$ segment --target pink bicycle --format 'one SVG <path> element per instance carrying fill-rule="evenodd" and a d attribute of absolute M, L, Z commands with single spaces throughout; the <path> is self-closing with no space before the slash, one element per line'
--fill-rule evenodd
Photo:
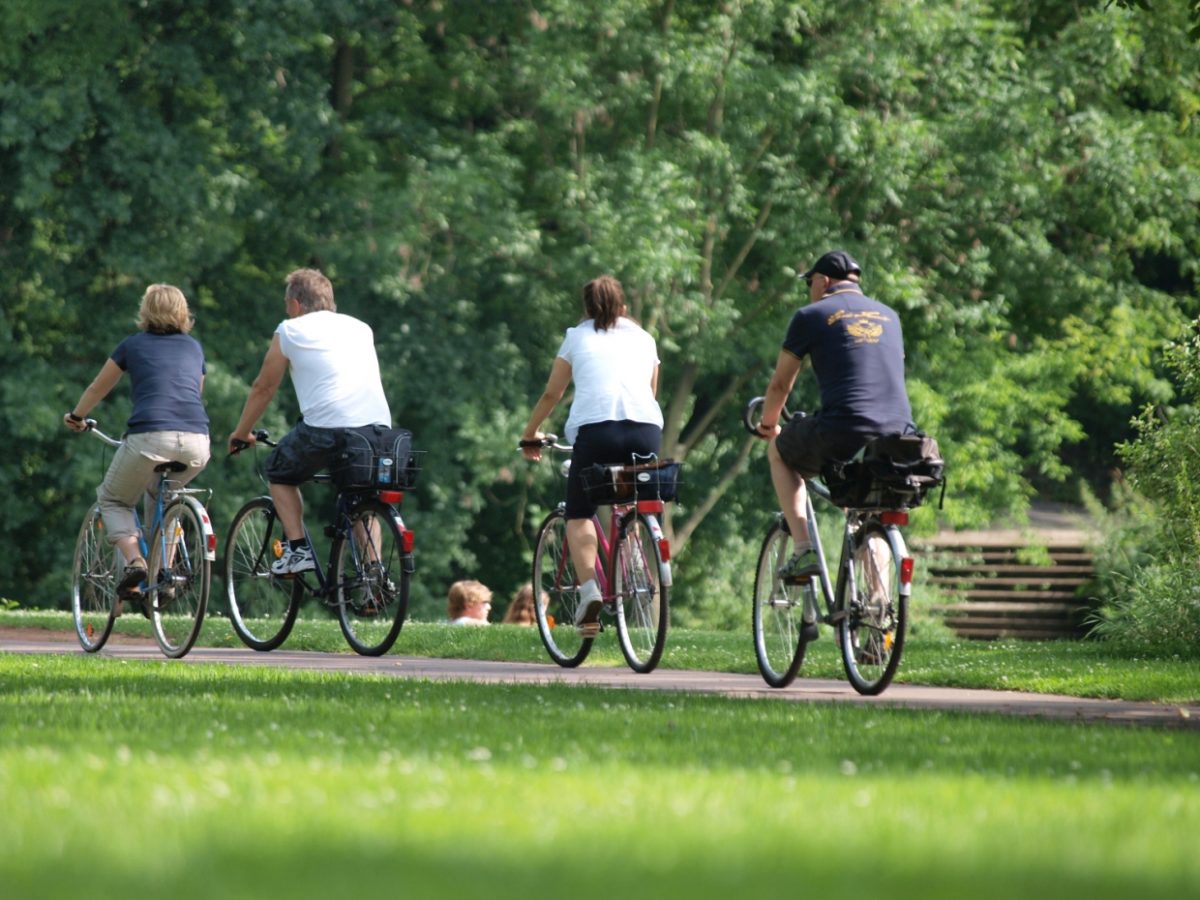
<path fill-rule="evenodd" d="M 601 630 L 606 616 L 615 618 L 620 647 L 628 664 L 636 673 L 650 673 L 662 658 L 668 624 L 668 598 L 671 585 L 670 548 L 658 518 L 664 509 L 664 496 L 674 497 L 661 489 L 657 474 L 648 474 L 646 466 L 611 466 L 614 482 L 629 484 L 629 499 L 612 503 L 607 530 L 598 515 L 593 516 L 599 547 L 595 577 L 603 595 Z M 551 659 L 567 669 L 580 665 L 589 654 L 595 638 L 581 636 L 574 626 L 576 609 L 580 601 L 579 580 L 570 556 L 564 503 L 560 502 L 540 526 L 533 562 L 533 585 L 548 602 L 535 604 L 538 631 Z M 558 443 L 556 435 L 546 435 L 541 445 L 568 454 L 572 448 Z M 677 464 L 670 478 L 678 472 Z"/>

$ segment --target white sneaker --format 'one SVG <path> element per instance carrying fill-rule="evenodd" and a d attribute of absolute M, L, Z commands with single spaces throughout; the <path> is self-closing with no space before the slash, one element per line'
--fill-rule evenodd
<path fill-rule="evenodd" d="M 586 637 L 594 637 L 599 629 L 599 617 L 603 602 L 602 594 L 595 580 L 591 579 L 581 586 L 581 597 L 580 602 L 575 612 L 575 625 L 580 634 Z"/>
<path fill-rule="evenodd" d="M 285 576 L 315 570 L 315 561 L 311 547 L 307 545 L 299 549 L 288 548 L 282 557 L 276 560 L 271 567 L 271 574 L 277 576 Z"/>

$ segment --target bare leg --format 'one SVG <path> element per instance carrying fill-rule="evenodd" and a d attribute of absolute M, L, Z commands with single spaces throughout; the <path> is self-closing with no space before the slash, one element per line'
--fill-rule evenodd
<path fill-rule="evenodd" d="M 116 545 L 121 553 L 126 565 L 140 561 L 144 563 L 138 542 L 137 536 L 129 535 L 116 540 Z"/>
<path fill-rule="evenodd" d="M 300 540 L 304 538 L 303 517 L 303 499 L 298 486 L 270 483 L 270 493 L 278 516 L 282 524 L 286 537 L 290 540 Z"/>
<path fill-rule="evenodd" d="M 781 510 L 787 522 L 797 551 L 806 550 L 811 547 L 808 528 L 806 487 L 803 478 L 783 461 L 776 447 L 776 443 L 773 439 L 768 446 L 768 457 L 772 481 Z"/>
<path fill-rule="evenodd" d="M 567 537 L 571 558 L 581 585 L 595 578 L 595 567 L 598 554 L 598 540 L 592 519 L 569 519 L 567 523 Z"/>

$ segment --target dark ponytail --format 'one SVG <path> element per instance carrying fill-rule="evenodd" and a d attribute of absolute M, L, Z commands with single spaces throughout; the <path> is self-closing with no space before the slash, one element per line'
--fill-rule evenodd
<path fill-rule="evenodd" d="M 604 331 L 612 327 L 625 311 L 625 300 L 622 285 L 610 275 L 603 275 L 584 285 L 583 298 L 586 317 L 593 319 L 595 331 Z"/>

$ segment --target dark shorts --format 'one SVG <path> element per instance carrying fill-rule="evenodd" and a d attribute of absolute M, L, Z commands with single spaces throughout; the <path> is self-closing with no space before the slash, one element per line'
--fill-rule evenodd
<path fill-rule="evenodd" d="M 308 481 L 317 473 L 330 467 L 335 461 L 340 445 L 340 429 L 315 428 L 301 421 L 281 440 L 268 456 L 265 465 L 265 472 L 268 482 L 296 486 Z"/>
<path fill-rule="evenodd" d="M 580 427 L 575 441 L 567 483 L 566 514 L 567 519 L 591 518 L 597 507 L 588 500 L 578 473 L 588 466 L 596 463 L 609 464 L 626 464 L 631 462 L 631 454 L 636 453 L 641 455 L 658 454 L 661 446 L 662 432 L 660 427 L 652 424 L 622 420 L 585 425 Z"/>
<path fill-rule="evenodd" d="M 797 416 L 785 424 L 776 439 L 776 446 L 784 462 L 795 471 L 806 477 L 819 476 L 824 463 L 831 460 L 841 461 L 850 459 L 868 442 L 878 435 L 826 430 L 822 429 L 818 418 L 810 416 L 801 417 Z"/>

